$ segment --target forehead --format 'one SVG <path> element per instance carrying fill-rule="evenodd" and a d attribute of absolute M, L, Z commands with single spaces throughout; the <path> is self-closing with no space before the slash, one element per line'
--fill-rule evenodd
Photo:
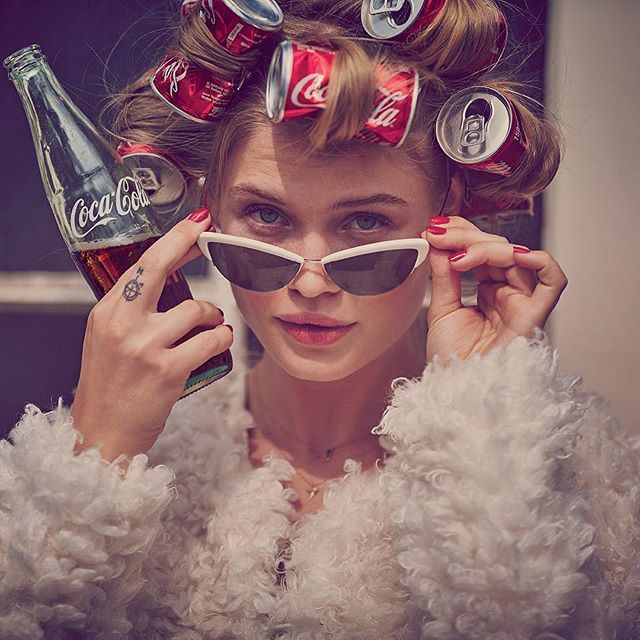
<path fill-rule="evenodd" d="M 416 206 L 421 206 L 432 197 L 433 183 L 402 151 L 367 142 L 354 141 L 332 150 L 304 156 L 306 137 L 300 130 L 289 127 L 287 123 L 273 124 L 263 124 L 240 145 L 231 150 L 222 178 L 222 196 L 235 186 L 249 182 L 264 190 L 268 190 L 288 202 L 327 203 L 369 193 L 385 192 L 403 199 Z"/>

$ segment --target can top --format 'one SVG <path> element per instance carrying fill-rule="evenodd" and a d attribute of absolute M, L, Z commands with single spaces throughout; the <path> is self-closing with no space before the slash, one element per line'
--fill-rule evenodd
<path fill-rule="evenodd" d="M 264 31 L 278 31 L 281 27 L 284 20 L 284 16 L 281 7 L 273 0 L 223 0 L 225 4 L 245 22 L 250 25 Z"/>
<path fill-rule="evenodd" d="M 266 109 L 269 119 L 276 123 L 281 122 L 284 116 L 286 98 L 291 77 L 293 61 L 293 49 L 291 41 L 283 41 L 276 46 L 271 61 L 268 73 L 266 92 Z"/>
<path fill-rule="evenodd" d="M 473 165 L 488 159 L 500 149 L 510 133 L 513 121 L 512 109 L 507 99 L 499 92 L 488 87 L 476 86 L 461 91 L 453 95 L 442 108 L 436 121 L 436 135 L 438 142 L 445 154 L 457 163 Z"/>

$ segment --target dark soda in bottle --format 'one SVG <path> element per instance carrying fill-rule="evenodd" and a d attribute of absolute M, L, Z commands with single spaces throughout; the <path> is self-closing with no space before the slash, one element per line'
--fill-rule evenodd
<path fill-rule="evenodd" d="M 71 100 L 54 75 L 38 45 L 30 45 L 5 58 L 4 64 L 21 97 L 29 122 L 45 190 L 59 228 L 74 261 L 99 300 L 128 268 L 137 261 L 144 251 L 163 234 L 162 228 L 140 183 L 90 121 Z M 231 371 L 233 364 L 229 350 L 206 361 L 190 374 L 181 398 L 215 381 Z M 158 305 L 158 311 L 165 311 L 192 297 L 183 274 L 179 270 L 168 277 Z M 176 345 L 203 330 L 196 328 L 183 337 Z"/>

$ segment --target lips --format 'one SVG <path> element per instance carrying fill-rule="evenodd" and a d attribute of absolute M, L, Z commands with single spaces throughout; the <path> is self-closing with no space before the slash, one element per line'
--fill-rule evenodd
<path fill-rule="evenodd" d="M 342 321 L 322 314 L 306 313 L 299 314 L 288 314 L 279 316 L 278 319 L 288 323 L 302 325 L 310 325 L 322 327 L 343 327 L 352 325 L 353 323 Z"/>
<path fill-rule="evenodd" d="M 308 345 L 322 346 L 335 343 L 351 331 L 356 324 L 332 326 L 322 326 L 315 324 L 304 324 L 288 322 L 278 318 L 278 323 L 286 333 L 300 343 Z"/>

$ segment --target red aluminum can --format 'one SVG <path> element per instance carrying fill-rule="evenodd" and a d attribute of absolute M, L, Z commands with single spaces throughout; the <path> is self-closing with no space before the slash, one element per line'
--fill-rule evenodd
<path fill-rule="evenodd" d="M 169 229 L 179 216 L 187 195 L 189 175 L 181 171 L 166 153 L 153 146 L 134 142 L 122 142 L 117 149 L 118 154 L 131 170 L 135 177 L 139 180 L 160 220 L 165 231 Z"/>
<path fill-rule="evenodd" d="M 445 4 L 445 0 L 363 0 L 361 11 L 361 17 L 362 25 L 370 36 L 377 39 L 392 39 L 396 38 L 405 40 L 433 22 L 440 13 Z"/>
<path fill-rule="evenodd" d="M 200 9 L 200 15 L 215 40 L 228 51 L 234 54 L 242 54 L 271 37 L 281 29 L 284 19 L 283 12 L 277 3 L 273 0 L 203 0 Z"/>
<path fill-rule="evenodd" d="M 181 7 L 181 13 L 184 18 L 186 18 L 192 9 L 198 4 L 200 0 L 183 0 Z"/>
<path fill-rule="evenodd" d="M 405 41 L 412 40 L 438 17 L 445 6 L 445 0 L 363 0 L 361 8 L 361 21 L 365 30 L 371 37 L 382 40 L 395 39 Z M 498 11 L 498 34 L 495 42 L 487 53 L 486 57 L 479 59 L 477 68 L 470 73 L 472 75 L 481 71 L 487 71 L 494 67 L 501 57 L 506 45 L 507 35 L 507 23 L 502 13 Z"/>
<path fill-rule="evenodd" d="M 223 114 L 236 92 L 236 85 L 231 81 L 219 78 L 192 63 L 185 59 L 168 55 L 149 81 L 153 91 L 171 108 L 186 118 L 198 122 L 207 124 Z"/>
<path fill-rule="evenodd" d="M 515 106 L 504 96 L 494 89 L 478 86 L 463 90 L 453 95 L 442 108 L 436 121 L 436 134 L 438 142 L 445 154 L 460 166 L 504 176 L 511 175 L 526 153 L 525 138 Z"/>
<path fill-rule="evenodd" d="M 386 78 L 381 77 L 376 88 L 373 111 L 357 138 L 389 146 L 398 147 L 405 141 L 415 114 L 419 89 L 419 77 L 416 70 L 408 67 L 398 70 Z"/>
<path fill-rule="evenodd" d="M 269 118 L 275 122 L 314 114 L 317 110 L 325 108 L 332 66 L 335 56 L 333 51 L 318 48 L 293 42 L 285 41 L 276 46 L 268 73 L 266 96 L 266 108 Z M 383 68 L 378 70 L 379 85 L 376 89 L 373 113 L 356 137 L 386 145 L 399 146 L 405 139 L 414 116 L 419 88 L 418 73 L 413 69 L 406 67 L 391 72 Z"/>
<path fill-rule="evenodd" d="M 326 96 L 335 52 L 284 40 L 276 47 L 269 68 L 266 91 L 266 109 L 269 117 L 274 123 L 308 115 L 326 107 Z"/>

